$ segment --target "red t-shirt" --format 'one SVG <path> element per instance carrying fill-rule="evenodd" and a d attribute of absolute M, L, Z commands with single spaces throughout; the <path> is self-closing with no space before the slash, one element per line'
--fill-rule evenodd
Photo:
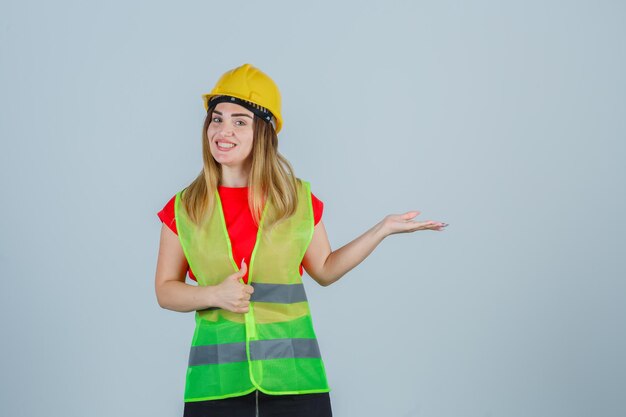
<path fill-rule="evenodd" d="M 218 192 L 221 200 L 228 233 L 232 245 L 233 257 L 239 268 L 244 257 L 249 269 L 250 258 L 255 245 L 258 229 L 253 220 L 251 212 L 248 206 L 248 187 L 230 187 L 218 186 Z M 175 196 L 173 196 L 163 208 L 157 214 L 161 221 L 169 227 L 173 232 L 177 234 L 177 230 L 175 218 Z M 321 201 L 311 193 L 315 226 L 321 220 L 323 209 L 323 202 Z M 197 281 L 190 268 L 188 268 L 188 274 L 191 280 Z M 247 273 L 243 278 L 245 283 L 249 282 Z M 302 265 L 300 265 L 300 273 L 302 276 L 303 270 Z"/>

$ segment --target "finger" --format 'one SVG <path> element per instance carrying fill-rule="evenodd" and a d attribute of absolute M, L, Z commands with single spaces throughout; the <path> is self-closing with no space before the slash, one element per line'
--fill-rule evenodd
<path fill-rule="evenodd" d="M 410 211 L 403 214 L 400 217 L 405 220 L 409 220 L 415 217 L 419 214 L 420 214 L 420 211 L 413 210 L 415 211 Z"/>
<path fill-rule="evenodd" d="M 410 231 L 427 230 L 432 229 L 438 227 L 435 223 L 437 222 L 425 221 L 420 222 L 418 221 L 412 221 L 408 223 L 407 224 L 406 230 Z"/>
<path fill-rule="evenodd" d="M 233 312 L 238 313 L 247 313 L 249 310 L 250 309 L 246 306 L 234 306 L 234 308 L 232 310 Z"/>
<path fill-rule="evenodd" d="M 430 222 L 432 226 L 431 228 L 439 230 L 440 229 L 444 228 L 449 225 L 448 224 L 443 222 L 435 221 L 430 221 L 429 224 Z"/>
<path fill-rule="evenodd" d="M 244 289 L 248 294 L 252 294 L 254 291 L 254 287 L 250 285 L 246 285 L 244 288 Z"/>
<path fill-rule="evenodd" d="M 238 272 L 242 275 L 241 276 L 245 275 L 245 274 L 247 271 L 247 264 L 245 263 L 245 259 L 246 258 L 242 259 L 241 267 Z"/>
<path fill-rule="evenodd" d="M 236 281 L 237 281 L 241 279 L 246 275 L 247 271 L 247 265 L 246 267 L 244 263 L 244 266 L 233 274 L 233 278 L 234 276 Z"/>
<path fill-rule="evenodd" d="M 448 224 L 441 222 L 433 221 L 429 221 L 427 227 L 427 229 L 440 231 L 444 229 Z"/>

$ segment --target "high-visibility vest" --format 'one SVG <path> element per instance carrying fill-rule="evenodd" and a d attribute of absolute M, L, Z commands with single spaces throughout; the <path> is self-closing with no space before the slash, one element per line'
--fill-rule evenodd
<path fill-rule="evenodd" d="M 309 182 L 299 181 L 297 212 L 283 222 L 276 225 L 267 233 L 263 228 L 263 221 L 272 206 L 269 200 L 263 209 L 255 245 L 248 267 L 248 283 L 254 287 L 247 314 L 235 313 L 216 307 L 195 311 L 196 324 L 190 350 L 184 398 L 185 402 L 217 399 L 244 395 L 257 389 L 268 394 L 296 394 L 330 392 L 299 268 L 300 264 L 313 235 L 314 222 Z M 216 285 L 239 269 L 233 257 L 219 193 L 215 191 L 215 208 L 199 227 L 192 223 L 181 201 L 182 189 L 175 198 L 175 215 L 179 239 L 190 267 L 200 286 Z"/>

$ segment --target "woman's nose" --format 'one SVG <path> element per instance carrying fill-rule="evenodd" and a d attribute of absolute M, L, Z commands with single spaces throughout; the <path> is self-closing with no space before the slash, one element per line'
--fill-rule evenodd
<path fill-rule="evenodd" d="M 221 133 L 222 137 L 231 136 L 233 135 L 233 131 L 231 126 L 223 125 L 222 126 L 220 130 L 220 135 Z"/>

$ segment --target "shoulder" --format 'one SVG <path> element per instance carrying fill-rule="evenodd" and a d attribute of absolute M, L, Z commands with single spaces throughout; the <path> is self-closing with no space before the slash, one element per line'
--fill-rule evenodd
<path fill-rule="evenodd" d="M 312 203 L 314 207 L 318 206 L 323 207 L 323 201 L 319 199 L 316 195 L 311 192 L 311 197 Z"/>
<path fill-rule="evenodd" d="M 295 179 L 301 187 L 310 194 L 313 211 L 314 219 L 314 224 L 317 225 L 321 219 L 324 207 L 323 201 L 318 198 L 311 190 L 311 185 L 309 181 L 304 180 L 300 178 Z"/>
<path fill-rule="evenodd" d="M 301 189 L 306 190 L 310 190 L 310 182 L 301 178 L 297 177 L 296 178 L 296 183 L 300 188 Z"/>
<path fill-rule="evenodd" d="M 175 233 L 177 233 L 175 218 L 175 207 L 176 195 L 174 195 L 157 214 L 160 220 L 166 225 Z"/>

